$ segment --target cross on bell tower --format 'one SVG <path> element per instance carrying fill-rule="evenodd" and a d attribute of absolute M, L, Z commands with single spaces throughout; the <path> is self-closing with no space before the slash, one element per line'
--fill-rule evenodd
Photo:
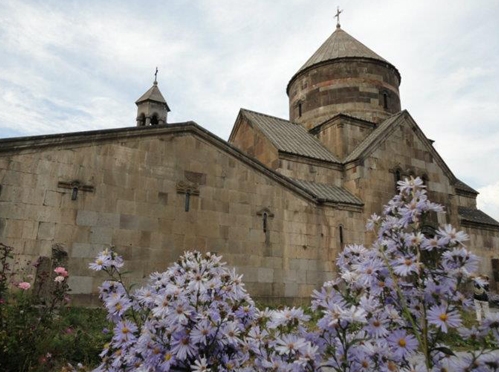
<path fill-rule="evenodd" d="M 167 123 L 167 114 L 170 110 L 167 103 L 159 89 L 157 80 L 158 68 L 156 67 L 154 78 L 153 86 L 136 101 L 137 109 L 137 126 L 161 125 Z"/>

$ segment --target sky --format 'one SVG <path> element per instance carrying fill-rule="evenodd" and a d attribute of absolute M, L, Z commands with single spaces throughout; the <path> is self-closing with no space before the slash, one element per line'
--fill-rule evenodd
<path fill-rule="evenodd" d="M 134 126 L 136 114 L 135 101 L 151 87 L 157 66 L 159 86 L 171 110 L 168 122 L 194 121 L 223 139 L 227 140 L 240 107 L 288 119 L 288 102 L 285 90 L 289 80 L 335 29 L 337 5 L 343 10 L 340 20 L 344 30 L 397 67 L 402 76 L 400 91 L 403 110 L 407 109 L 456 176 L 479 192 L 478 207 L 499 221 L 499 0 L 342 0 L 335 3 L 328 0 L 183 0 L 143 1 L 137 0 L 35 1 L 0 0 L 0 138 Z"/>

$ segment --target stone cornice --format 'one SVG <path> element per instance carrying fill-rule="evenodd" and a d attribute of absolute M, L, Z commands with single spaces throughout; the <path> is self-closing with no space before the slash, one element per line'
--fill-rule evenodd
<path fill-rule="evenodd" d="M 279 155 L 279 159 L 293 161 L 298 163 L 302 163 L 336 170 L 343 171 L 344 166 L 340 163 L 338 163 L 307 157 L 308 156 L 298 155 L 283 151 L 278 151 Z"/>

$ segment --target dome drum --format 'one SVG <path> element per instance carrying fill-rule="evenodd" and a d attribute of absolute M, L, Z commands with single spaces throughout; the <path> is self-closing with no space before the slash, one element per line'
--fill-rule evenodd
<path fill-rule="evenodd" d="M 308 129 L 312 128 L 335 115 L 341 113 L 378 123 L 395 113 L 399 112 L 401 108 L 399 92 L 400 76 L 397 70 L 391 65 L 382 61 L 360 58 L 342 58 L 317 64 L 301 71 L 292 78 L 288 86 L 288 90 L 290 109 L 290 120 L 302 124 Z"/>

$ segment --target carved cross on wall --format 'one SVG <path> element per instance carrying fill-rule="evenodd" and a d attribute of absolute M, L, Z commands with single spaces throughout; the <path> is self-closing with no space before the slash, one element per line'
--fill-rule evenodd
<path fill-rule="evenodd" d="M 269 218 L 273 218 L 274 214 L 267 208 L 264 208 L 257 212 L 257 215 L 262 217 L 262 225 L 263 231 L 265 234 L 265 241 L 267 245 L 270 241 Z"/>
<path fill-rule="evenodd" d="M 200 195 L 199 184 L 183 181 L 179 181 L 176 186 L 177 190 L 177 193 L 181 194 L 185 194 L 184 209 L 187 213 L 189 211 L 190 207 L 190 199 L 191 195 L 195 195 L 196 196 Z"/>
<path fill-rule="evenodd" d="M 78 196 L 78 192 L 80 191 L 85 192 L 94 192 L 95 189 L 94 186 L 88 185 L 84 185 L 80 182 L 78 181 L 66 182 L 62 182 L 62 181 L 58 183 L 58 188 L 72 189 L 71 196 L 71 200 L 76 200 Z"/>

